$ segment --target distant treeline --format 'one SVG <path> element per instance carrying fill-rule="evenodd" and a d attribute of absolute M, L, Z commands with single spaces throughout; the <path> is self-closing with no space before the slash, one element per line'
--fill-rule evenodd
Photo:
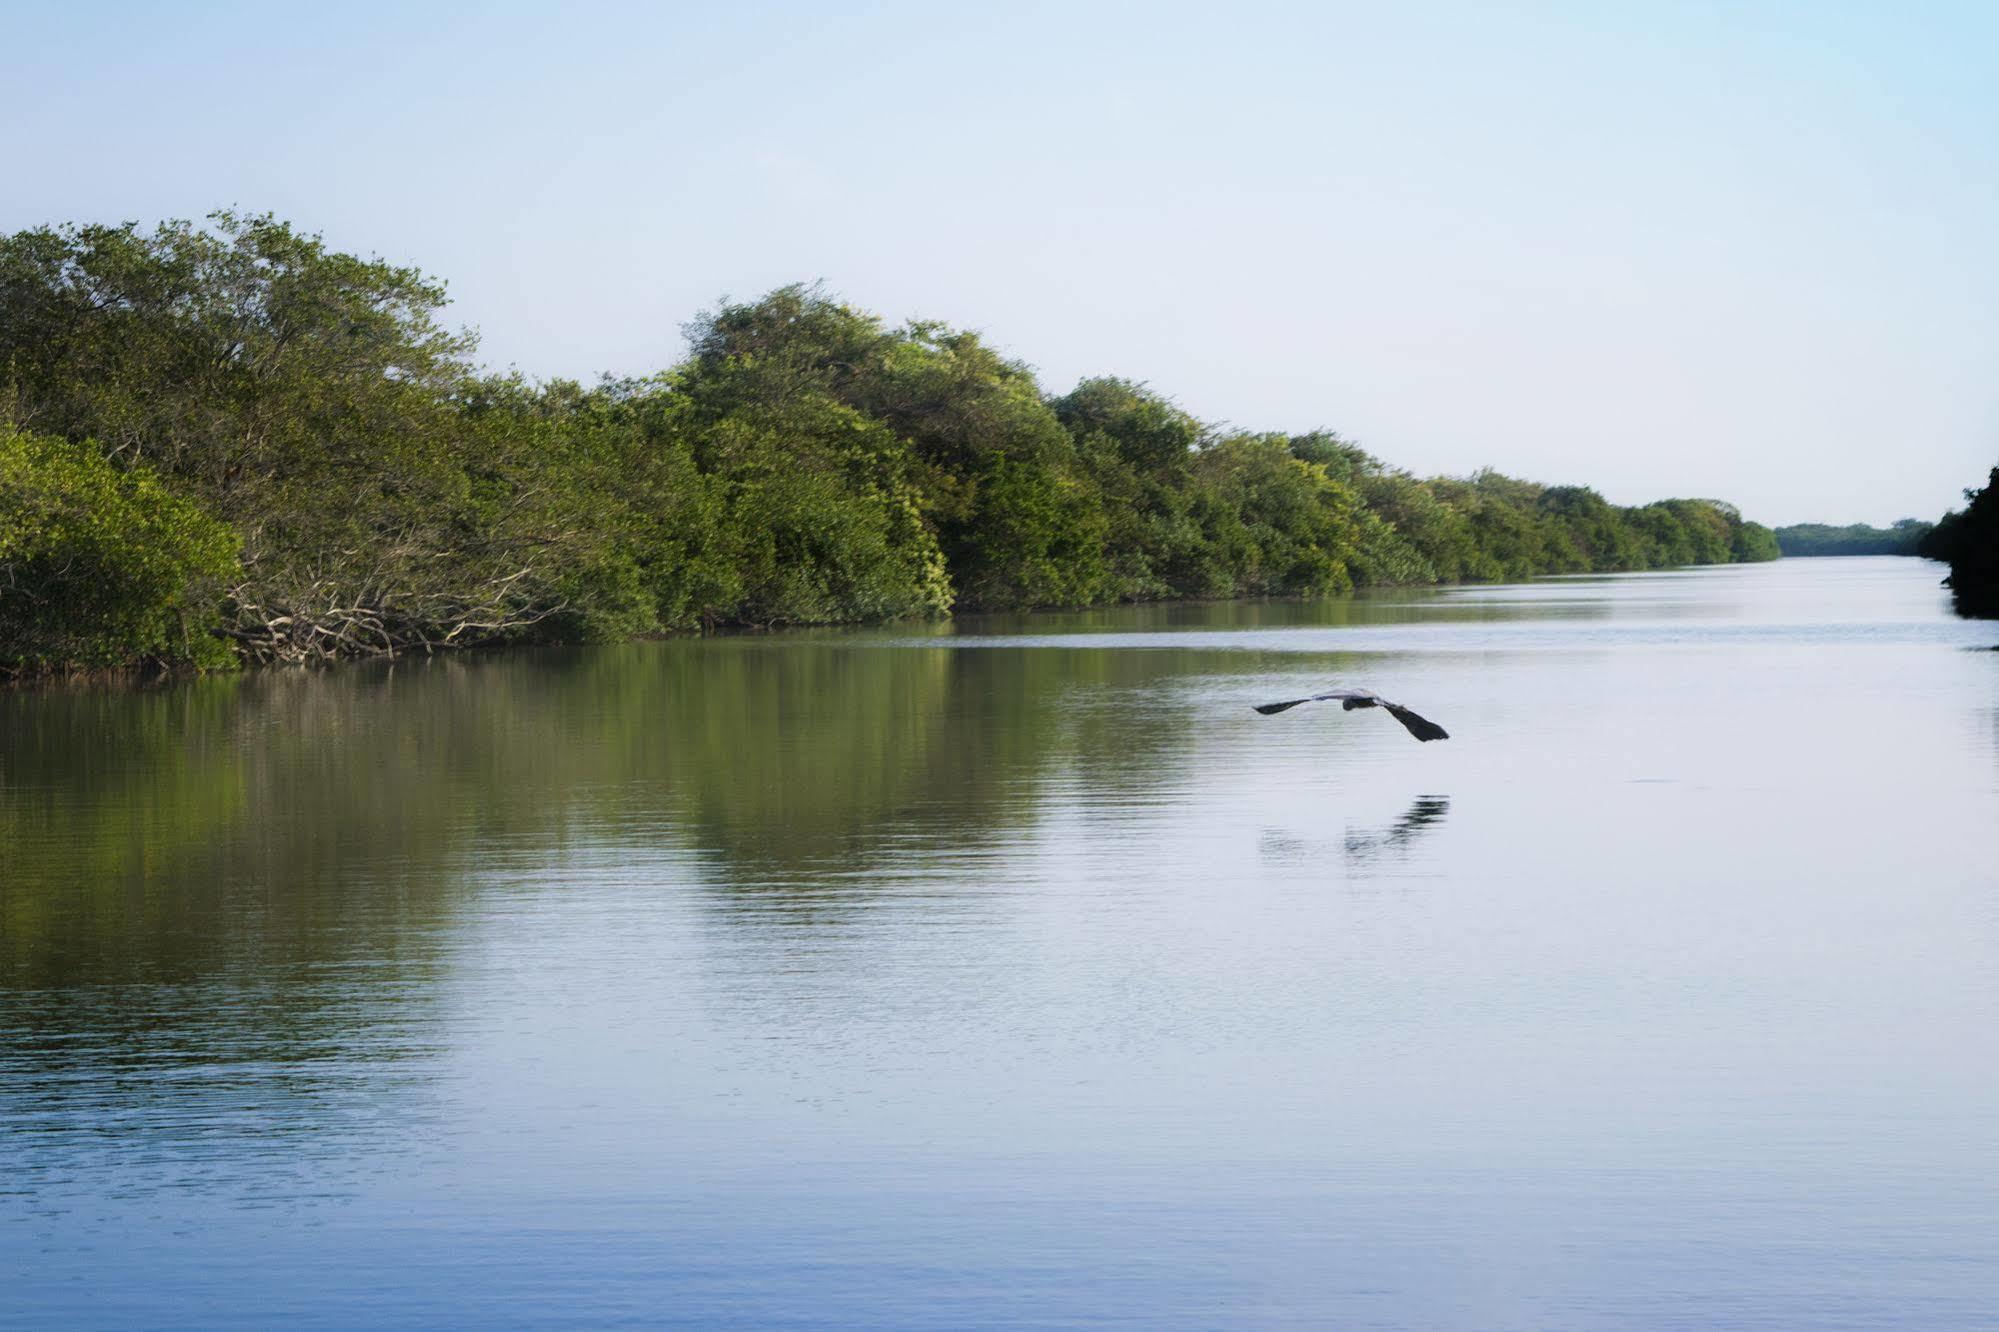
<path fill-rule="evenodd" d="M 1999 466 L 1993 467 L 1983 488 L 1965 490 L 1966 508 L 1947 513 L 1921 543 L 1919 554 L 1948 563 L 1951 571 L 1945 582 L 1952 588 L 1955 608 L 1961 616 L 1999 619 Z"/>
<path fill-rule="evenodd" d="M 1359 585 L 1438 583 L 1776 558 L 1774 534 L 1713 499 L 1676 499 L 1621 509 L 1584 486 L 1549 487 L 1496 474 L 1421 480 L 1334 434 L 1250 433 L 1203 424 L 1142 383 L 1100 377 L 1056 397 L 973 333 L 926 321 L 895 327 L 805 286 L 718 308 L 691 325 L 689 358 L 659 375 L 584 385 L 480 374 L 471 337 L 438 324 L 445 289 L 418 271 L 336 252 L 280 221 L 220 213 L 207 225 L 39 227 L 0 238 L 0 670 L 20 672 L 306 660 L 518 641 L 589 641 L 713 625 L 769 626 L 1168 598 L 1338 594 Z"/>
<path fill-rule="evenodd" d="M 1837 527 L 1822 524 L 1799 524 L 1775 529 L 1775 535 L 1782 554 L 1787 557 L 1899 555 L 1915 556 L 1920 544 L 1933 528 L 1934 524 L 1907 517 L 1885 529 L 1860 524 Z"/>

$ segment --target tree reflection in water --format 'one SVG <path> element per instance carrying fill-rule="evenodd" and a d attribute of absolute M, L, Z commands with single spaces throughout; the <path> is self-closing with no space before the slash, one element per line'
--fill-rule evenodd
<path fill-rule="evenodd" d="M 1129 691 L 1169 692 L 1200 655 L 1172 651 L 880 649 L 849 637 L 806 635 L 678 641 L 177 682 L 153 689 L 89 687 L 0 694 L 0 1119 L 18 1149 L 16 1181 L 88 1157 L 141 1186 L 197 1183 L 211 1157 L 244 1156 L 251 1141 L 304 1158 L 372 1159 L 424 1119 L 450 1016 L 440 1008 L 491 916 L 516 910 L 527 892 L 561 895 L 580 911 L 610 893 L 675 906 L 730 932 L 731 973 L 768 989 L 814 937 L 816 964 L 869 974 L 864 934 L 888 928 L 876 906 L 919 892 L 972 891 L 1051 808 L 1050 783 L 1083 768 L 1139 798 L 1186 770 L 1185 726 L 1135 726 L 1115 708 L 1076 705 Z"/>

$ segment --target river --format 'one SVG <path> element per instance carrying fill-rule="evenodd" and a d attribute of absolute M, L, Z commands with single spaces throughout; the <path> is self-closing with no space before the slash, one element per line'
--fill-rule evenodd
<path fill-rule="evenodd" d="M 491 655 L 173 684 L 0 693 L 0 1326 L 862 1327 L 1991 1328 L 1999 1298 L 1999 651 L 1999 626 L 1954 621 L 1932 563 L 1825 559 L 1300 603 L 1189 605 Z M 1419 745 L 1386 715 L 1319 706 L 1261 718 L 1248 705 L 1338 683 L 1372 685 L 1449 727 L 1451 740 Z"/>

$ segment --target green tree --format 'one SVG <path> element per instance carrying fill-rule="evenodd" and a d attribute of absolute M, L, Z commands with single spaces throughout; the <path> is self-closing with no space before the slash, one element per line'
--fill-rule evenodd
<path fill-rule="evenodd" d="M 1050 405 L 1068 432 L 1097 492 L 1104 516 L 1106 557 L 1116 597 L 1142 599 L 1188 594 L 1202 585 L 1202 534 L 1192 515 L 1190 487 L 1195 452 L 1205 435 L 1200 422 L 1142 384 L 1115 378 L 1088 379 Z"/>
<path fill-rule="evenodd" d="M 1754 522 L 1740 521 L 1732 533 L 1730 561 L 1739 563 L 1766 562 L 1780 558 L 1782 554 L 1777 536 L 1770 528 Z"/>
<path fill-rule="evenodd" d="M 1560 486 L 1544 490 L 1538 500 L 1539 511 L 1557 533 L 1556 539 L 1563 553 L 1564 571 L 1610 571 L 1642 567 L 1638 543 L 1619 511 L 1588 487 Z"/>
<path fill-rule="evenodd" d="M 1198 454 L 1194 466 L 1194 516 L 1203 534 L 1202 584 L 1189 592 L 1204 595 L 1328 594 L 1351 590 L 1350 564 L 1359 549 L 1359 499 L 1350 488 L 1329 478 L 1323 466 L 1293 457 L 1287 436 L 1232 435 L 1216 441 Z"/>
<path fill-rule="evenodd" d="M 693 355 L 681 378 L 682 388 L 709 414 L 733 410 L 747 387 L 771 397 L 816 389 L 882 423 L 913 450 L 923 517 L 933 528 L 955 580 L 959 602 L 970 608 L 1083 605 L 1110 598 L 1117 587 L 1104 558 L 1105 526 L 1101 504 L 1067 432 L 1042 397 L 1029 369 L 994 352 L 975 334 L 924 321 L 890 332 L 878 318 L 834 301 L 815 288 L 787 286 L 753 305 L 727 304 L 689 327 Z"/>
<path fill-rule="evenodd" d="M 243 573 L 228 601 L 228 631 L 251 657 L 295 659 L 473 644 L 522 636 L 569 607 L 564 595 L 599 547 L 592 503 L 549 466 L 553 423 L 496 409 L 470 372 L 471 337 L 440 328 L 444 288 L 414 269 L 340 253 L 272 218 L 220 212 L 206 229 L 175 221 L 143 234 L 136 226 L 40 228 L 0 239 L 0 359 L 8 381 L 0 399 L 17 422 L 79 442 L 90 438 L 120 467 L 142 464 L 243 535 Z"/>

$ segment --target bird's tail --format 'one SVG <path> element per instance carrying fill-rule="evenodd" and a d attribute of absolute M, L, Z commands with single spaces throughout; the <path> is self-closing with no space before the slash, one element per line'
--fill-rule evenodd
<path fill-rule="evenodd" d="M 1448 733 L 1440 726 L 1406 708 L 1392 705 L 1386 705 L 1393 716 L 1419 741 L 1430 741 L 1450 738 Z"/>

